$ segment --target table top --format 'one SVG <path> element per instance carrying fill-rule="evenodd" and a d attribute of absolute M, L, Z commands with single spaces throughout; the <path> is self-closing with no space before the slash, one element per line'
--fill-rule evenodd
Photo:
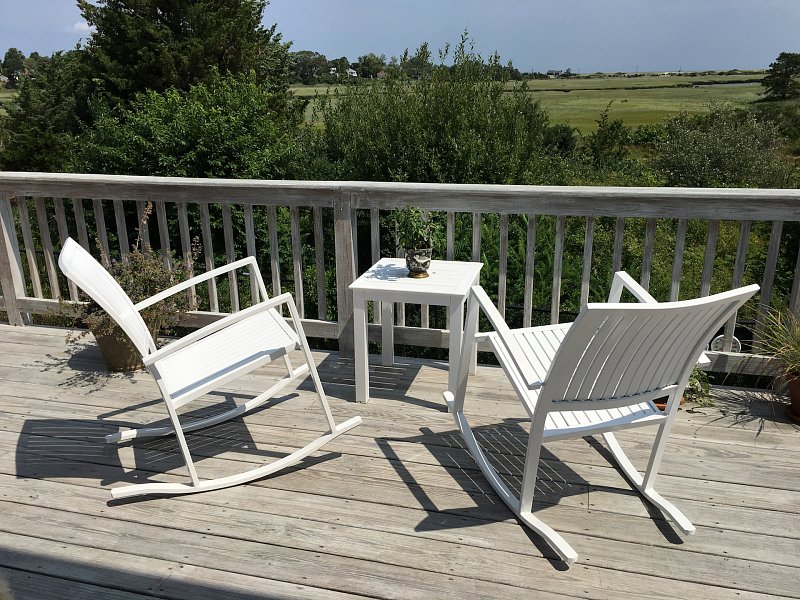
<path fill-rule="evenodd" d="M 383 258 L 374 265 L 349 286 L 351 290 L 363 292 L 367 296 L 379 299 L 379 296 L 399 301 L 411 301 L 415 295 L 419 295 L 427 301 L 438 298 L 466 297 L 471 286 L 475 284 L 483 264 L 475 262 L 432 260 L 428 278 L 418 279 L 409 277 L 404 258 Z"/>

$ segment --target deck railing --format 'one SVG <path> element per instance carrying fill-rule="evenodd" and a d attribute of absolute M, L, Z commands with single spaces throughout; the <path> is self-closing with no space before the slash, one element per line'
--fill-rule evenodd
<path fill-rule="evenodd" d="M 609 285 L 614 271 L 624 267 L 635 271 L 642 285 L 650 288 L 655 268 L 669 280 L 662 283 L 659 300 L 681 299 L 681 286 L 693 288 L 682 297 L 756 282 L 762 289 L 750 310 L 753 337 L 758 338 L 761 319 L 779 280 L 787 291 L 789 308 L 800 311 L 800 254 L 787 262 L 782 244 L 787 227 L 800 223 L 800 190 L 562 187 L 349 182 L 222 180 L 123 176 L 0 172 L 0 278 L 3 307 L 11 324 L 25 325 L 30 315 L 58 310 L 60 296 L 77 301 L 77 291 L 57 270 L 56 259 L 59 246 L 70 235 L 92 252 L 97 242 L 106 257 L 126 256 L 149 201 L 155 210 L 141 233 L 144 242 L 190 257 L 195 238 L 201 246 L 193 268 L 209 270 L 222 258 L 229 262 L 246 254 L 256 255 L 274 294 L 292 290 L 309 336 L 337 339 L 344 355 L 352 352 L 352 298 L 348 288 L 355 276 L 381 257 L 396 253 L 386 211 L 409 204 L 443 213 L 447 243 L 441 258 L 485 261 L 483 283 L 495 294 L 499 310 L 525 326 L 544 321 L 557 322 L 563 315 L 565 293 L 574 290 L 575 303 L 581 305 L 598 295 L 589 291 Z M 246 305 L 256 292 L 250 281 L 242 290 L 243 275 L 235 275 L 196 291 L 206 310 L 192 312 L 186 324 L 200 325 Z M 398 307 L 395 340 L 402 344 L 447 348 L 447 315 L 435 316 L 424 306 L 406 315 L 405 307 Z M 760 373 L 764 367 L 763 357 L 730 353 L 735 325 L 734 319 L 725 328 L 722 352 L 712 353 L 713 369 L 731 372 Z M 718 246 L 721 232 L 735 230 L 735 248 Z M 703 268 L 697 273 L 687 273 L 684 267 L 688 255 Z M 378 310 L 369 338 L 380 341 Z M 536 306 L 543 290 L 549 289 L 549 306 Z M 575 247 L 575 230 L 582 231 L 582 248 Z M 750 234 L 755 227 L 761 232 L 755 245 Z M 522 293 L 512 299 L 509 284 Z"/>

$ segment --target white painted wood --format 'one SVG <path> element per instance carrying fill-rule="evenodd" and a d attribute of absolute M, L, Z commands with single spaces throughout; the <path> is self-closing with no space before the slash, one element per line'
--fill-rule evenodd
<path fill-rule="evenodd" d="M 390 312 L 390 303 L 432 304 L 447 306 L 451 313 L 451 330 L 449 338 L 449 346 L 451 361 L 460 355 L 461 350 L 463 325 L 463 307 L 471 286 L 478 282 L 482 263 L 432 260 L 428 278 L 420 279 L 409 278 L 404 259 L 384 258 L 367 270 L 349 286 L 353 294 L 355 327 L 356 397 L 358 402 L 366 402 L 369 398 L 369 376 L 367 356 L 367 301 L 384 303 L 383 328 L 390 328 L 392 323 Z M 388 356 L 392 340 L 387 333 L 384 339 L 383 356 Z M 451 383 L 454 383 L 455 371 L 451 369 Z"/>
<path fill-rule="evenodd" d="M 233 230 L 232 223 L 231 207 L 227 204 L 222 204 L 222 211 L 223 230 L 226 256 L 228 263 L 232 263 L 236 261 Z M 235 270 L 229 270 L 228 274 L 230 294 L 230 311 L 235 313 L 240 310 L 240 305 L 238 285 L 238 279 Z"/>
<path fill-rule="evenodd" d="M 676 301 L 679 299 L 681 278 L 683 258 L 685 249 L 686 236 L 688 227 L 688 219 L 678 219 L 676 235 L 676 243 L 673 260 L 673 266 L 670 291 L 670 301 Z"/>
<path fill-rule="evenodd" d="M 23 241 L 28 268 L 32 283 L 34 294 L 37 298 L 44 298 L 39 271 L 39 270 L 32 233 L 26 198 L 17 198 L 17 206 L 20 224 L 23 236 Z"/>
<path fill-rule="evenodd" d="M 531 325 L 533 305 L 533 292 L 535 267 L 536 227 L 536 214 L 528 214 L 527 219 L 526 250 L 524 287 L 523 314 L 523 327 L 528 327 Z"/>
<path fill-rule="evenodd" d="M 585 305 L 588 301 L 591 273 L 591 268 L 593 244 L 594 222 L 594 217 L 587 217 L 586 221 L 585 230 L 582 277 L 581 282 L 580 305 Z"/>
<path fill-rule="evenodd" d="M 50 297 L 56 299 L 61 296 L 59 281 L 53 252 L 54 250 L 50 232 L 49 220 L 46 211 L 45 203 L 43 198 L 36 198 L 34 201 L 40 237 L 50 289 Z"/>
<path fill-rule="evenodd" d="M 696 528 L 677 508 L 653 489 L 669 431 L 691 370 L 701 356 L 708 337 L 759 289 L 755 285 L 695 300 L 661 304 L 621 271 L 615 278 L 608 304 L 590 303 L 583 307 L 574 324 L 511 330 L 480 286 L 471 288 L 468 326 L 454 384 L 443 394 L 470 453 L 498 495 L 524 524 L 543 537 L 568 566 L 574 563 L 578 555 L 563 538 L 532 513 L 542 444 L 548 441 L 602 433 L 617 464 L 633 486 L 686 534 L 693 534 Z M 476 346 L 478 310 L 482 310 L 496 330 L 480 337 L 488 337 L 500 362 L 531 421 L 520 494 L 511 490 L 485 455 L 464 414 L 469 362 L 468 346 Z M 632 464 L 614 436 L 613 431 L 651 425 L 658 428 L 643 475 Z M 633 304 L 618 303 L 624 286 L 642 302 Z M 664 413 L 654 406 L 653 400 L 664 396 L 668 399 Z"/>
<path fill-rule="evenodd" d="M 213 245 L 211 232 L 210 219 L 208 204 L 200 204 L 201 226 L 201 232 L 203 245 L 205 266 L 206 272 L 215 269 Z M 214 278 L 207 280 L 209 296 L 209 304 L 211 312 L 219 312 L 219 306 L 216 282 Z"/>

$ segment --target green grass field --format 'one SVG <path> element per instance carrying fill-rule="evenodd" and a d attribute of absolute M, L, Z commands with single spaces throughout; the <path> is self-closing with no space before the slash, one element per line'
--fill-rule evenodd
<path fill-rule="evenodd" d="M 745 104 L 757 100 L 764 89 L 759 82 L 763 74 L 735 74 L 731 75 L 679 75 L 668 76 L 650 75 L 634 77 L 599 76 L 536 80 L 527 82 L 528 92 L 538 97 L 550 116 L 551 123 L 566 123 L 585 133 L 596 128 L 600 113 L 611 103 L 609 115 L 613 119 L 621 119 L 629 126 L 637 126 L 661 121 L 664 117 L 684 111 L 691 113 L 705 113 L 713 103 Z M 307 98 L 326 93 L 328 85 L 292 86 L 292 91 L 298 96 Z M 305 116 L 310 119 L 313 106 L 312 100 Z M 516 83 L 508 83 L 508 90 L 512 89 Z"/>
<path fill-rule="evenodd" d="M 5 106 L 10 103 L 17 91 L 12 90 L 0 89 L 0 114 L 5 114 Z"/>

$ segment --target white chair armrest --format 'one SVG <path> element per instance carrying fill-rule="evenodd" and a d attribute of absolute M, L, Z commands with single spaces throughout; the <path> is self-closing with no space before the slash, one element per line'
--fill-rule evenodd
<path fill-rule="evenodd" d="M 193 332 L 186 336 L 175 341 L 143 358 L 144 365 L 148 366 L 205 337 L 230 326 L 235 323 L 250 317 L 257 313 L 274 308 L 282 304 L 289 303 L 292 307 L 294 302 L 292 294 L 287 292 L 280 295 L 230 315 Z"/>
<path fill-rule="evenodd" d="M 611 290 L 609 294 L 608 303 L 619 303 L 623 289 L 627 289 L 635 298 L 641 302 L 650 303 L 657 303 L 657 300 L 644 288 L 624 271 L 619 271 L 614 273 Z"/>
<path fill-rule="evenodd" d="M 473 286 L 470 291 L 481 307 L 508 351 L 524 381 L 529 389 L 537 389 L 544 384 L 537 376 L 529 362 L 524 359 L 525 354 L 519 344 L 514 335 L 497 309 L 481 286 Z"/>
<path fill-rule="evenodd" d="M 255 258 L 251 256 L 245 258 L 214 269 L 201 274 L 175 285 L 136 304 L 134 308 L 138 311 L 153 305 L 177 293 L 185 290 L 199 283 L 245 266 L 250 266 L 252 272 L 258 273 L 258 266 Z"/>

